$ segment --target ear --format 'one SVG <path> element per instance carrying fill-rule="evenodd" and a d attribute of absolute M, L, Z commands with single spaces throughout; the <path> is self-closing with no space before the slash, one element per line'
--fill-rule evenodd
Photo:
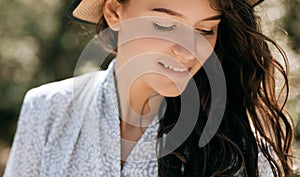
<path fill-rule="evenodd" d="M 106 0 L 103 6 L 103 14 L 106 21 L 110 28 L 115 31 L 119 31 L 120 29 L 120 24 L 119 26 L 120 19 L 120 15 L 122 7 L 122 5 L 115 0 Z"/>

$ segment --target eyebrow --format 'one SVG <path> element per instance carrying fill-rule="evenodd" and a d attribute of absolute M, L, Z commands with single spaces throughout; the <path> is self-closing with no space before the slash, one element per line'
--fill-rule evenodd
<path fill-rule="evenodd" d="M 184 15 L 181 14 L 172 10 L 164 8 L 153 8 L 152 11 L 159 12 L 159 13 L 163 13 L 173 16 L 184 18 Z M 221 19 L 222 15 L 220 14 L 212 16 L 206 18 L 200 21 L 212 21 Z"/>

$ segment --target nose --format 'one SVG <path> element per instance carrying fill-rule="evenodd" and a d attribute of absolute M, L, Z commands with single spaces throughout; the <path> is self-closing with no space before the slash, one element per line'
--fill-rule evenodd
<path fill-rule="evenodd" d="M 180 59 L 183 60 L 194 60 L 195 57 L 192 54 L 192 53 L 183 47 L 177 44 L 174 44 L 172 47 L 172 52 L 175 56 L 175 57 Z"/>

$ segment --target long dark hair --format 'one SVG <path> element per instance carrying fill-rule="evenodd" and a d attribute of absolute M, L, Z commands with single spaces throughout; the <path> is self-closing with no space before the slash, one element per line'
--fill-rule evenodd
<path fill-rule="evenodd" d="M 158 159 L 158 168 L 160 177 L 186 176 L 190 177 L 223 176 L 233 176 L 239 173 L 251 177 L 259 176 L 258 171 L 258 152 L 261 151 L 268 161 L 275 176 L 293 176 L 291 155 L 291 146 L 293 135 L 292 120 L 284 109 L 288 97 L 289 87 L 287 75 L 288 63 L 285 53 L 274 41 L 261 33 L 259 19 L 255 14 L 253 8 L 247 0 L 210 0 L 211 6 L 222 13 L 215 50 L 224 70 L 227 88 L 227 98 L 225 112 L 220 126 L 212 140 L 206 146 L 199 148 L 198 143 L 210 111 L 211 95 L 209 82 L 203 67 L 193 77 L 198 88 L 200 102 L 199 115 L 196 125 L 190 135 L 183 144 L 170 154 Z M 166 98 L 166 110 L 160 121 L 160 126 L 158 132 L 158 138 L 162 137 L 170 131 L 176 123 L 179 116 L 180 106 L 180 97 Z M 106 44 L 113 46 L 117 39 L 116 32 L 111 31 L 106 34 L 102 34 Z M 281 55 L 285 66 L 281 65 L 274 57 L 269 48 L 269 44 L 274 45 Z M 278 97 L 275 89 L 277 84 L 275 77 L 276 71 L 282 76 L 284 83 Z M 97 29 L 97 33 L 108 27 L 104 17 L 101 17 Z M 129 0 L 121 1 L 119 3 L 125 3 Z"/>

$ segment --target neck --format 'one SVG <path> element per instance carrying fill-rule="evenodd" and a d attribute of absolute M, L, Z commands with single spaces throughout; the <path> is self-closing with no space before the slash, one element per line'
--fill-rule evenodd
<path fill-rule="evenodd" d="M 144 83 L 143 84 L 143 80 L 138 78 L 131 83 L 129 77 L 122 74 L 116 76 L 117 91 L 119 96 L 119 104 L 121 119 L 127 123 L 134 126 L 139 127 L 147 127 L 151 123 L 153 119 L 158 113 L 161 102 L 163 99 L 163 97 L 155 92 L 155 91 L 146 86 L 148 85 Z"/>

